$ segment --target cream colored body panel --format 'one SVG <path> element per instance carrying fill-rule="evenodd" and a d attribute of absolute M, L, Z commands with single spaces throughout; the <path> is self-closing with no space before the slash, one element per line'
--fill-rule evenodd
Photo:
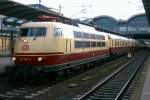
<path fill-rule="evenodd" d="M 55 38 L 48 37 L 50 38 L 37 37 L 36 40 L 33 40 L 33 38 L 28 38 L 30 37 L 26 38 L 16 39 L 15 48 L 15 53 L 48 53 L 59 52 L 63 52 L 62 49 L 64 44 L 63 39 Z M 29 45 L 29 50 L 22 50 L 23 45 Z M 27 43 L 23 43 L 24 40 L 26 40 L 29 42 Z"/>
<path fill-rule="evenodd" d="M 112 38 L 110 40 L 109 35 L 110 34 L 106 33 L 97 31 L 92 27 L 87 26 L 83 25 L 78 25 L 81 26 L 85 26 L 83 27 L 78 27 L 61 23 L 55 22 L 29 22 L 31 23 L 27 23 L 21 26 L 21 28 L 34 27 L 46 27 L 47 29 L 47 33 L 45 37 L 37 37 L 34 39 L 33 39 L 34 37 L 19 37 L 16 39 L 15 48 L 15 53 L 49 53 L 62 52 L 65 54 L 76 53 L 87 52 L 91 51 L 104 50 L 109 49 L 109 47 L 120 47 L 118 46 L 114 46 L 111 44 L 115 41 L 118 41 L 120 39 L 119 41 L 126 41 L 128 40 L 120 37 L 119 39 L 116 35 L 111 35 Z M 80 48 L 75 48 L 75 40 L 88 41 L 93 42 L 91 41 L 100 42 L 105 42 L 105 47 L 94 47 L 84 48 L 86 47 Z M 74 36 L 73 31 L 88 32 L 91 34 L 99 34 L 104 36 L 105 38 L 105 40 L 92 39 L 78 38 L 74 38 Z M 54 31 L 54 28 L 61 28 L 62 30 L 62 36 L 58 37 L 53 35 Z M 29 45 L 29 50 L 25 51 L 22 50 L 23 45 Z M 27 40 L 28 42 L 29 43 L 25 43 L 22 41 Z"/>

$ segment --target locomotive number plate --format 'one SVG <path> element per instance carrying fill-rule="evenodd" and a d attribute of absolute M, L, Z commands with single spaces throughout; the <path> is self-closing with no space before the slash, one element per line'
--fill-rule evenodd
<path fill-rule="evenodd" d="M 29 49 L 29 45 L 23 45 L 22 47 L 22 51 L 28 51 Z"/>

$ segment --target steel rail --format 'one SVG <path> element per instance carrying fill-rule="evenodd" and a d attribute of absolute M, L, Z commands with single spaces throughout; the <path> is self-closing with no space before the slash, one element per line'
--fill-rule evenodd
<path fill-rule="evenodd" d="M 119 73 L 131 63 L 135 61 L 137 58 L 138 60 L 138 55 L 136 58 L 132 58 L 130 61 L 125 64 L 119 69 L 113 73 L 101 82 L 96 86 L 86 93 L 85 94 L 78 98 L 78 100 L 84 100 L 88 98 L 97 91 L 99 90 L 99 88 L 103 87 L 105 84 L 107 82 L 117 75 Z M 142 58 L 142 62 L 138 65 L 138 68 L 137 66 L 135 71 L 134 71 L 132 75 L 128 76 L 129 77 L 130 77 L 125 85 L 124 87 L 123 85 L 123 87 L 114 100 L 118 100 L 118 97 L 119 99 L 128 85 L 132 80 L 138 70 L 146 58 L 148 56 L 145 56 L 143 60 Z M 121 83 L 120 85 L 122 85 Z"/>
<path fill-rule="evenodd" d="M 136 74 L 141 67 L 142 65 L 143 67 L 144 60 L 149 56 L 147 55 L 143 60 L 140 65 L 139 64 L 135 71 L 132 75 L 128 81 L 122 89 L 118 95 L 115 99 L 115 100 L 119 100 L 129 85 L 132 81 L 136 75 Z"/>

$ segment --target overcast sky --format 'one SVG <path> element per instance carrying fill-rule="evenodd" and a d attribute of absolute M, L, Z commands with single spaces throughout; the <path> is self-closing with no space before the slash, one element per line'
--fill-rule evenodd
<path fill-rule="evenodd" d="M 64 15 L 64 16 L 72 18 L 79 18 L 81 19 L 90 18 L 102 15 L 106 15 L 111 16 L 117 19 L 121 19 L 125 20 L 136 14 L 141 13 L 145 13 L 142 2 L 142 0 L 41 0 L 41 4 L 45 5 L 46 6 L 52 8 L 50 7 L 57 9 L 59 8 L 59 5 L 61 5 L 61 11 Z M 14 1 L 25 4 L 26 5 L 31 4 L 35 4 L 39 3 L 39 0 L 12 0 Z"/>

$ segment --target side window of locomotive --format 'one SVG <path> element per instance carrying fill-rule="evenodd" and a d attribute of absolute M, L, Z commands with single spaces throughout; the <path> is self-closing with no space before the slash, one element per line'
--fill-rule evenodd
<path fill-rule="evenodd" d="M 91 47 L 96 47 L 96 42 L 91 42 Z"/>
<path fill-rule="evenodd" d="M 62 36 L 62 29 L 60 28 L 54 28 L 54 36 L 59 36 L 57 37 Z"/>
<path fill-rule="evenodd" d="M 83 38 L 82 33 L 83 32 L 73 31 L 75 39 L 76 38 Z"/>
<path fill-rule="evenodd" d="M 87 39 L 91 38 L 89 37 L 91 36 L 87 33 L 83 33 L 83 37 Z"/>
<path fill-rule="evenodd" d="M 43 28 L 35 27 L 33 28 L 21 28 L 20 31 L 21 34 L 19 35 L 24 36 L 31 36 L 29 37 L 36 36 L 45 36 L 46 34 L 46 28 Z"/>
<path fill-rule="evenodd" d="M 105 40 L 105 36 L 102 36 L 102 40 Z"/>
<path fill-rule="evenodd" d="M 96 39 L 101 40 L 101 36 L 100 35 L 96 35 Z"/>
<path fill-rule="evenodd" d="M 89 41 L 85 41 L 84 43 L 84 47 L 91 47 L 90 42 Z"/>
<path fill-rule="evenodd" d="M 96 35 L 94 34 L 90 34 L 91 39 L 96 39 Z"/>
<path fill-rule="evenodd" d="M 96 39 L 101 40 L 105 40 L 105 37 L 102 35 L 96 35 Z"/>
<path fill-rule="evenodd" d="M 82 48 L 83 46 L 83 41 L 75 41 L 75 48 Z"/>

